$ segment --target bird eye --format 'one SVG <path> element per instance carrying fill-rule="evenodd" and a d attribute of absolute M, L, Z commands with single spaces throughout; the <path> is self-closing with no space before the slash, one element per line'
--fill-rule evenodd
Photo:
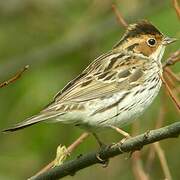
<path fill-rule="evenodd" d="M 147 44 L 150 46 L 154 46 L 156 44 L 156 40 L 154 38 L 150 38 L 147 40 Z"/>

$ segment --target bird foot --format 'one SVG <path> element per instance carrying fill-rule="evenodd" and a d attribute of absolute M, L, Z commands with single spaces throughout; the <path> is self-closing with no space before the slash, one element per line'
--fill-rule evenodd
<path fill-rule="evenodd" d="M 96 157 L 100 162 L 101 163 L 103 168 L 106 168 L 107 167 L 109 163 L 109 159 L 103 159 L 101 158 L 99 152 L 98 154 L 97 152 Z"/>
<path fill-rule="evenodd" d="M 127 136 L 121 140 L 120 140 L 119 144 L 121 144 L 121 145 L 127 140 L 131 138 L 131 137 L 128 133 L 128 136 Z"/>
<path fill-rule="evenodd" d="M 124 143 L 125 141 L 131 138 L 131 137 L 128 133 L 128 136 L 127 136 L 118 142 L 119 146 L 119 151 L 123 153 L 125 153 L 122 149 L 121 147 Z"/>
<path fill-rule="evenodd" d="M 59 145 L 57 149 L 55 161 L 54 159 L 54 166 L 52 167 L 59 166 L 62 164 L 63 164 L 63 163 L 66 159 L 69 155 L 70 157 L 70 153 L 69 153 L 67 148 L 65 146 Z"/>
<path fill-rule="evenodd" d="M 100 157 L 100 153 L 101 151 L 105 151 L 110 148 L 111 148 L 111 145 L 101 144 L 99 151 L 96 155 L 96 157 L 100 162 L 104 168 L 108 166 L 109 162 L 109 159 L 104 159 Z"/>

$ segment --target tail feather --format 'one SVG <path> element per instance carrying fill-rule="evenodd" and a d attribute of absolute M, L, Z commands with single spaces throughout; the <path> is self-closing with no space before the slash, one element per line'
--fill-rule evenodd
<path fill-rule="evenodd" d="M 58 112 L 50 114 L 44 114 L 46 113 L 36 115 L 29 118 L 24 121 L 17 124 L 9 128 L 2 130 L 2 132 L 13 132 L 18 130 L 23 129 L 27 127 L 31 126 L 38 123 L 49 119 L 57 116 L 61 114 L 62 114 L 62 112 L 60 113 L 56 113 Z"/>
<path fill-rule="evenodd" d="M 23 129 L 27 127 L 31 126 L 39 122 L 35 122 L 33 123 L 26 124 L 24 123 L 19 123 L 12 127 L 2 130 L 3 133 L 9 132 L 13 132 L 18 130 Z"/>

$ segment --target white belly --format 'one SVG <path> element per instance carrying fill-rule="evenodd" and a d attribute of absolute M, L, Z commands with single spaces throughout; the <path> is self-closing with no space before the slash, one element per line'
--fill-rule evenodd
<path fill-rule="evenodd" d="M 161 86 L 161 80 L 155 83 L 157 84 L 153 83 L 147 86 L 144 86 L 144 90 L 140 93 L 134 93 L 143 89 L 141 88 L 143 87 L 138 87 L 135 89 L 133 89 L 133 93 L 130 92 L 126 97 L 115 106 L 110 106 L 113 104 L 123 97 L 124 92 L 114 94 L 111 98 L 107 98 L 100 101 L 98 100 L 91 102 L 87 103 L 86 106 L 86 111 L 82 112 L 72 112 L 67 114 L 63 117 L 59 117 L 59 121 L 66 123 L 74 124 L 86 129 L 93 130 L 105 127 L 108 127 L 108 125 L 112 125 L 116 126 L 121 127 L 131 122 L 132 121 L 137 119 L 146 109 L 152 102 L 157 95 Z M 108 106 L 110 107 L 107 110 L 103 109 Z M 155 88 L 151 87 L 155 86 Z"/>
<path fill-rule="evenodd" d="M 140 94 L 135 95 L 133 94 L 129 94 L 124 101 L 121 102 L 116 106 L 104 112 L 100 113 L 98 113 L 94 116 L 87 120 L 91 126 L 105 126 L 112 125 L 121 127 L 129 123 L 134 120 L 141 115 L 152 102 L 157 95 L 161 86 L 161 81 L 154 89 L 150 90 L 147 89 L 145 90 Z"/>

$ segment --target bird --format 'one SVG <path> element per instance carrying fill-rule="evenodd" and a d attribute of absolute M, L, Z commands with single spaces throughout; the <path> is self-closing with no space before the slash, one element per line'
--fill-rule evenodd
<path fill-rule="evenodd" d="M 3 132 L 13 132 L 33 125 L 42 122 L 60 122 L 66 124 L 70 124 L 81 128 L 96 135 L 97 132 L 104 129 L 113 129 L 117 130 L 137 119 L 151 104 L 159 92 L 162 82 L 161 78 L 163 71 L 161 60 L 165 50 L 166 46 L 174 42 L 177 39 L 166 36 L 161 32 L 150 22 L 146 20 L 141 20 L 136 23 L 128 25 L 124 34 L 116 45 L 109 51 L 103 54 L 90 63 L 90 65 L 79 75 L 71 81 L 60 91 L 56 94 L 52 102 L 51 102 L 37 114 L 7 129 L 3 130 Z"/>

